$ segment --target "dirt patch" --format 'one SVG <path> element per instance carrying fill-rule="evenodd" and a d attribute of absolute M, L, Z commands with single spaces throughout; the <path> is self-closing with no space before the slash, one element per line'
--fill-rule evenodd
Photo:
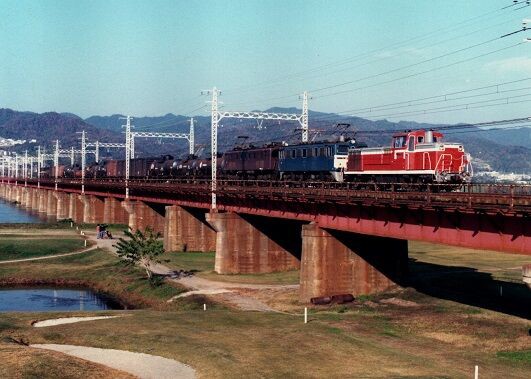
<path fill-rule="evenodd" d="M 0 377 L 5 378 L 19 379 L 26 378 L 90 378 L 113 379 L 135 379 L 133 375 L 82 359 L 62 354 L 58 352 L 34 349 L 13 344 L 0 344 Z"/>
<path fill-rule="evenodd" d="M 175 378 L 190 379 L 196 378 L 195 371 L 191 367 L 174 360 L 158 356 L 121 350 L 96 348 L 90 347 L 69 345 L 47 344 L 30 345 L 30 347 L 56 351 L 110 367 L 119 370 L 123 371 L 142 379 L 171 379 Z"/>
<path fill-rule="evenodd" d="M 83 317 L 68 317 L 38 321 L 31 324 L 35 327 L 46 327 L 73 323 L 82 322 L 101 320 L 123 317 L 127 315 L 117 315 L 115 316 L 105 316 Z"/>

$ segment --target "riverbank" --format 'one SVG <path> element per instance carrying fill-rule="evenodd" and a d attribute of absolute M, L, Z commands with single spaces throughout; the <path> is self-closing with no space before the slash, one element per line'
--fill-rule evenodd
<path fill-rule="evenodd" d="M 128 308 L 139 308 L 150 307 L 159 309 L 173 307 L 166 300 L 183 292 L 183 288 L 175 284 L 164 282 L 153 288 L 144 277 L 145 273 L 140 268 L 123 265 L 117 258 L 100 249 L 95 249 L 82 254 L 64 256 L 45 260 L 8 263 L 0 265 L 0 286 L 44 286 L 67 287 L 85 287 L 114 299 Z M 37 247 L 33 251 L 37 256 L 47 249 L 41 250 Z M 25 236 L 19 239 L 24 242 Z"/>
<path fill-rule="evenodd" d="M 135 310 L 85 312 L 21 313 L 4 313 L 0 322 L 0 360 L 8 362 L 0 372 L 14 375 L 21 366 L 12 360 L 14 350 L 26 357 L 31 375 L 44 378 L 61 376 L 65 365 L 84 368 L 77 358 L 62 356 L 60 363 L 55 352 L 41 351 L 38 356 L 26 344 L 54 344 L 83 346 L 145 353 L 176 360 L 193 367 L 201 378 L 243 377 L 471 377 L 475 365 L 479 365 L 482 378 L 514 377 L 527 378 L 531 365 L 530 320 L 426 295 L 411 288 L 393 293 L 361 298 L 351 304 L 309 308 L 309 324 L 304 324 L 302 314 L 304 306 L 296 301 L 296 293 L 260 291 L 252 295 L 263 297 L 264 302 L 289 312 L 246 312 L 220 304 L 218 297 L 192 296 L 167 304 L 168 299 L 186 290 L 170 281 L 159 287 L 151 287 L 143 277 L 142 269 L 122 266 L 116 257 L 102 248 L 86 254 L 49 260 L 45 262 L 0 266 L 0 279 L 55 281 L 77 281 L 89 283 L 135 304 Z M 130 316 L 37 328 L 31 326 L 35 321 L 65 317 L 112 316 L 117 314 Z M 443 258 L 424 245 L 415 255 L 429 254 L 432 263 Z M 42 360 L 47 353 L 58 366 L 55 371 Z M 211 257 L 199 257 L 195 261 L 202 260 L 201 270 L 208 270 Z M 106 378 L 120 377 L 112 371 L 101 372 L 97 377 Z M 77 371 L 73 372 L 72 377 L 81 377 Z M 182 252 L 182 259 L 191 257 Z M 513 261 L 506 261 L 508 267 L 512 265 Z"/>

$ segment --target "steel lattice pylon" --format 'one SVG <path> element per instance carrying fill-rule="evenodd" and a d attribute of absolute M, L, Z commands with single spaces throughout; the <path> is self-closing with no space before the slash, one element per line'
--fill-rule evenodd
<path fill-rule="evenodd" d="M 263 120 L 296 121 L 300 123 L 302 131 L 301 139 L 303 143 L 308 142 L 308 129 L 309 125 L 308 114 L 308 96 L 307 92 L 303 92 L 303 98 L 302 114 L 293 114 L 269 112 L 257 112 L 219 111 L 219 104 L 218 97 L 222 92 L 215 87 L 211 90 L 203 91 L 203 93 L 212 94 L 211 107 L 211 145 L 212 165 L 211 184 L 212 197 L 211 208 L 216 209 L 217 172 L 217 138 L 219 123 L 223 118 L 250 119 Z"/>

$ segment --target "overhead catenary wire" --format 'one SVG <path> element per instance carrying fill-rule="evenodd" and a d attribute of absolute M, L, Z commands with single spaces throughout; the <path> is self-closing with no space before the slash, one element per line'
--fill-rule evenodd
<path fill-rule="evenodd" d="M 378 58 L 373 60 L 333 71 L 326 72 L 309 76 L 304 76 L 305 80 L 327 76 L 347 71 L 353 70 L 353 69 L 369 65 L 405 54 L 404 52 L 400 53 L 396 53 L 392 55 Z M 462 38 L 502 25 L 515 22 L 514 18 L 513 20 L 506 21 L 485 27 L 457 36 L 456 36 L 436 42 L 431 42 L 428 44 L 417 49 L 423 50 L 429 48 Z M 300 80 L 300 74 L 298 76 L 281 80 L 274 80 L 266 82 L 253 86 L 249 86 L 247 90 L 255 90 L 259 88 L 263 89 L 271 87 L 278 86 L 278 82 L 284 83 L 296 80 Z M 229 91 L 229 93 L 241 92 L 243 91 Z M 394 46 L 395 50 L 396 46 Z"/>
<path fill-rule="evenodd" d="M 531 80 L 531 77 L 527 77 L 521 79 L 487 85 L 464 90 L 454 91 L 442 94 L 423 97 L 412 99 L 396 102 L 357 108 L 335 113 L 338 114 L 352 112 L 361 112 L 368 111 L 370 112 L 385 109 L 394 109 L 395 106 L 400 106 L 404 107 L 409 106 L 414 106 L 424 104 L 430 104 L 428 103 L 424 103 L 414 104 L 426 100 L 442 98 L 440 101 L 452 101 L 460 98 L 450 98 L 453 96 L 471 92 L 494 88 L 498 89 L 501 87 Z M 506 90 L 491 92 L 484 94 L 478 94 L 477 96 L 486 95 L 501 92 L 514 91 L 518 89 Z"/>
<path fill-rule="evenodd" d="M 269 84 L 273 82 L 283 81 L 292 77 L 298 77 L 308 73 L 310 73 L 324 69 L 329 67 L 347 64 L 359 60 L 364 57 L 392 48 L 396 48 L 412 42 L 431 38 L 433 35 L 437 35 L 444 31 L 448 32 L 457 29 L 461 29 L 468 23 L 473 22 L 493 14 L 498 13 L 506 8 L 513 6 L 514 4 L 507 7 L 498 8 L 451 25 L 435 29 L 427 33 L 423 33 L 405 40 L 368 51 L 343 60 L 332 62 L 306 70 L 300 71 L 296 73 L 284 75 L 261 82 L 246 86 L 226 90 L 227 93 L 232 93 L 240 91 L 247 88 L 254 89 L 258 86 L 265 84 Z"/>

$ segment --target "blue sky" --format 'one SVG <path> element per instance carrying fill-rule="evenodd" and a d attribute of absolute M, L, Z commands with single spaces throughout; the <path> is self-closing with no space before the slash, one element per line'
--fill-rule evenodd
<path fill-rule="evenodd" d="M 531 44 L 518 44 L 526 35 L 521 33 L 424 63 L 417 63 L 446 53 L 484 42 L 521 28 L 522 18 L 531 18 L 531 9 L 498 11 L 513 1 L 458 0 L 305 1 L 286 0 L 254 1 L 108 1 L 23 1 L 0 0 L 0 106 L 22 110 L 72 112 L 84 117 L 117 113 L 138 115 L 185 114 L 203 106 L 208 98 L 199 96 L 201 90 L 216 86 L 222 90 L 222 100 L 226 109 L 235 110 L 263 109 L 273 106 L 301 106 L 297 94 L 305 90 L 311 90 L 310 109 L 341 112 L 470 89 L 531 77 Z M 501 90 L 523 89 L 489 97 L 475 97 L 451 103 L 435 103 L 415 108 L 386 110 L 379 113 L 353 112 L 366 117 L 440 122 L 477 121 L 530 116 L 531 99 L 531 80 L 505 86 Z M 439 111 L 434 109 L 467 102 L 482 108 L 455 111 Z M 505 106 L 484 107 L 476 102 L 516 96 Z M 386 74 L 385 73 L 414 63 L 412 67 Z M 206 107 L 191 113 L 207 115 Z M 400 114 L 410 109 L 419 109 L 418 113 Z M 459 65 L 451 62 L 472 59 Z M 338 85 L 329 91 L 321 88 Z M 479 94 L 469 91 L 463 96 Z M 396 79 L 410 75 L 408 79 Z"/>

